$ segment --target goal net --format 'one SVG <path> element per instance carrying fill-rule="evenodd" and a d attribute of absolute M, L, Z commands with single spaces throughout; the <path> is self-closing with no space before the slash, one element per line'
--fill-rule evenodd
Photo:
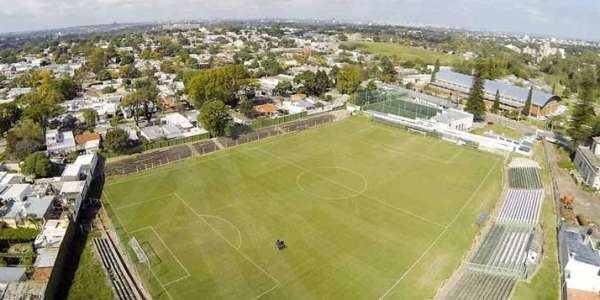
<path fill-rule="evenodd" d="M 423 136 L 424 137 L 428 136 L 426 135 L 428 134 L 424 131 L 419 130 L 412 128 L 408 128 L 408 133 L 411 134 L 419 134 Z"/>
<path fill-rule="evenodd" d="M 138 259 L 138 262 L 148 264 L 149 262 L 148 256 L 146 254 L 142 248 L 139 243 L 135 238 L 133 236 L 129 242 L 129 244 L 135 253 Z"/>

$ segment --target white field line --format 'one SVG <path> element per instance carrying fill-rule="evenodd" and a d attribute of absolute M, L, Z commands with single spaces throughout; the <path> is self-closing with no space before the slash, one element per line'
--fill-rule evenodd
<path fill-rule="evenodd" d="M 142 205 L 146 203 L 155 201 L 174 195 L 171 193 L 169 194 L 168 194 L 161 196 L 138 202 L 126 205 L 116 208 L 113 209 L 115 210 L 120 210 L 125 209 L 136 206 Z"/>
<path fill-rule="evenodd" d="M 150 226 L 151 229 L 156 236 L 165 247 L 167 250 L 173 257 L 181 267 L 186 272 L 189 277 L 190 273 L 176 256 L 156 231 L 153 226 Z"/>
<path fill-rule="evenodd" d="M 163 286 L 167 286 L 175 283 L 185 279 L 191 276 L 191 274 L 187 274 L 189 275 L 186 275 L 182 277 L 169 282 L 164 284 Z"/>
<path fill-rule="evenodd" d="M 457 151 L 459 152 L 452 157 L 452 158 L 445 162 L 447 164 L 453 163 L 451 162 L 458 157 L 458 156 L 464 152 L 464 149 L 460 149 L 460 151 Z"/>
<path fill-rule="evenodd" d="M 490 169 L 477 188 L 465 204 L 461 208 L 448 225 L 432 243 L 400 278 L 378 299 L 380 300 L 384 299 L 406 276 L 412 271 L 425 256 L 437 243 L 444 235 L 447 231 L 454 223 L 467 206 L 475 197 L 481 188 L 492 173 L 499 160 L 498 157 L 494 164 Z"/>
<path fill-rule="evenodd" d="M 197 212 L 184 200 L 179 195 L 175 193 L 174 195 L 197 216 L 208 226 L 220 237 L 228 244 L 261 271 L 270 278 L 276 283 L 275 287 L 271 288 L 271 290 L 280 285 L 280 282 L 269 273 L 263 268 L 255 262 L 244 253 L 238 249 L 207 221 L 202 216 L 202 215 Z"/>
<path fill-rule="evenodd" d="M 147 227 L 143 227 L 129 232 L 130 234 L 134 234 L 133 233 L 149 229 L 153 226 L 145 226 Z"/>
<path fill-rule="evenodd" d="M 129 232 L 127 230 L 125 226 L 120 217 L 116 211 L 113 207 L 111 202 L 108 196 L 106 191 L 101 192 L 104 194 L 105 198 L 109 204 L 114 213 L 117 218 L 118 222 L 120 223 L 121 227 L 125 232 L 130 239 L 131 237 L 131 236 Z M 115 229 L 116 231 L 116 228 Z"/>
<path fill-rule="evenodd" d="M 230 225 L 237 231 L 239 242 L 238 247 L 237 245 L 236 250 L 240 250 L 240 249 L 242 245 L 242 237 L 241 232 L 237 227 L 229 221 L 220 217 L 212 215 L 202 214 L 200 215 L 203 217 L 214 218 L 220 220 L 229 224 Z"/>
<path fill-rule="evenodd" d="M 362 133 L 370 130 L 376 126 L 372 125 L 364 129 L 358 131 L 353 134 L 354 135 L 358 135 Z"/>
<path fill-rule="evenodd" d="M 282 161 L 306 172 L 314 175 L 327 181 L 331 183 L 339 186 L 357 194 L 358 195 L 362 195 L 370 199 L 378 202 L 384 205 L 404 213 L 421 220 L 441 227 L 446 229 L 446 225 L 440 223 L 421 216 L 399 207 L 393 205 L 374 197 L 370 196 L 352 188 L 344 185 L 321 175 L 294 163 L 287 160 L 274 155 L 265 151 L 261 149 L 256 149 L 259 151 L 267 155 Z"/>

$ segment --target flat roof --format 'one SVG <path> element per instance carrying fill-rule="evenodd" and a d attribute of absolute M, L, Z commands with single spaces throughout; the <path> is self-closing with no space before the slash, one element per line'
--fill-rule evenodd
<path fill-rule="evenodd" d="M 85 184 L 85 181 L 68 181 L 63 183 L 62 188 L 61 186 L 60 194 L 76 194 L 81 193 Z"/>
<path fill-rule="evenodd" d="M 66 166 L 61 176 L 62 177 L 68 176 L 72 177 L 74 176 L 78 176 L 81 168 L 81 166 L 79 165 L 70 164 Z"/>
<path fill-rule="evenodd" d="M 21 267 L 0 267 L 0 282 L 13 282 L 22 280 L 25 275 L 26 269 L 27 268 Z"/>
<path fill-rule="evenodd" d="M 27 214 L 35 214 L 38 219 L 42 219 L 48 210 L 54 200 L 54 196 L 45 196 L 40 198 L 38 197 L 29 197 L 25 203 L 24 207 Z"/>

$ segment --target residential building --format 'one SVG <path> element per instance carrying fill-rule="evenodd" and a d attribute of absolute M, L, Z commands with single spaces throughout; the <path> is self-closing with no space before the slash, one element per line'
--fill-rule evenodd
<path fill-rule="evenodd" d="M 565 231 L 564 234 L 566 238 L 567 250 L 568 255 L 565 269 L 565 273 L 567 288 L 582 291 L 592 292 L 596 294 L 600 293 L 600 256 L 592 238 L 593 229 L 589 229 L 587 233 L 582 233 L 574 231 Z"/>
<path fill-rule="evenodd" d="M 97 152 L 100 146 L 101 136 L 97 133 L 90 133 L 86 134 L 83 134 L 75 136 L 76 147 L 78 152 L 82 152 L 86 154 L 92 154 Z"/>
<path fill-rule="evenodd" d="M 270 104 L 266 103 L 268 104 L 257 105 L 253 107 L 253 111 L 258 114 L 270 116 L 268 117 L 274 117 L 279 115 L 279 109 L 277 106 Z"/>
<path fill-rule="evenodd" d="M 525 105 L 530 90 L 527 88 L 520 87 L 497 81 L 485 80 L 484 91 L 484 95 L 489 105 L 492 105 L 497 91 L 499 90 L 501 106 L 507 109 L 522 109 Z M 448 90 L 453 91 L 467 95 L 472 87 L 473 77 L 468 75 L 461 74 L 450 70 L 443 69 L 436 73 L 436 81 L 432 85 Z M 534 90 L 532 94 L 532 104 L 530 114 L 539 117 L 552 114 L 558 109 L 559 103 L 562 99 L 558 96 Z"/>
<path fill-rule="evenodd" d="M 600 189 L 600 137 L 594 137 L 590 146 L 579 146 L 576 152 L 574 162 L 586 185 L 593 188 Z"/>
<path fill-rule="evenodd" d="M 449 128 L 459 130 L 468 130 L 472 128 L 473 124 L 474 115 L 460 110 L 449 108 L 451 109 L 442 110 L 441 114 L 436 115 L 430 119 L 440 124 L 445 124 Z"/>
<path fill-rule="evenodd" d="M 47 154 L 51 156 L 54 155 L 66 155 L 72 152 L 77 150 L 76 143 L 72 132 L 60 132 L 55 129 L 53 130 L 48 130 L 46 133 L 46 140 Z"/>

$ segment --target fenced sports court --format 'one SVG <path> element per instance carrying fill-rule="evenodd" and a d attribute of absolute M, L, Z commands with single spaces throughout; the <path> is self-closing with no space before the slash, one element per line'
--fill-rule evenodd
<path fill-rule="evenodd" d="M 419 103 L 412 99 L 406 92 L 396 91 L 386 91 L 379 90 L 375 91 L 365 91 L 357 94 L 357 105 L 361 106 L 364 111 L 375 111 L 386 114 L 391 114 L 414 119 L 419 118 L 428 119 L 441 113 L 441 109 L 424 103 Z"/>

